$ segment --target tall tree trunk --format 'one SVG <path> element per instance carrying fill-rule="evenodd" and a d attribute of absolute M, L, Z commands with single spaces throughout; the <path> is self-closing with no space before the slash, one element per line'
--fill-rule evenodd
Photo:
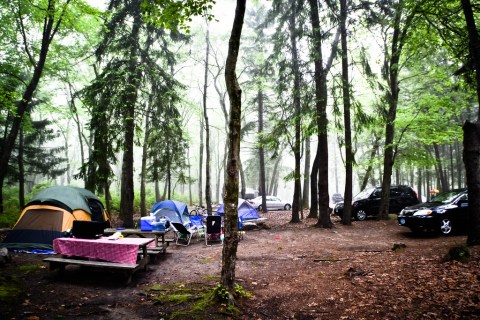
<path fill-rule="evenodd" d="M 395 9 L 395 15 L 393 29 L 393 33 L 389 63 L 387 62 L 389 92 L 387 93 L 388 111 L 386 115 L 384 163 L 383 164 L 382 195 L 379 210 L 379 219 L 388 219 L 389 209 L 389 202 L 392 171 L 393 173 L 394 157 L 395 118 L 396 119 L 399 91 L 398 75 L 400 58 L 406 35 L 414 13 L 410 14 L 402 30 L 401 22 L 404 11 L 404 0 L 399 0 Z"/>
<path fill-rule="evenodd" d="M 341 30 L 342 64 L 342 85 L 343 93 L 344 115 L 345 139 L 345 152 L 346 156 L 345 167 L 345 179 L 344 202 L 344 209 L 342 219 L 342 223 L 346 225 L 351 225 L 352 207 L 353 169 L 353 156 L 351 130 L 350 107 L 350 94 L 348 57 L 347 36 L 346 24 L 347 18 L 347 5 L 346 0 L 340 0 L 341 14 Z"/>
<path fill-rule="evenodd" d="M 365 173 L 364 179 L 362 181 L 360 188 L 360 190 L 363 190 L 367 187 L 370 177 L 374 175 L 372 174 L 373 170 L 373 160 L 374 160 L 377 153 L 378 147 L 379 149 L 379 144 L 380 138 L 376 136 L 375 137 L 374 142 L 370 153 L 369 164 Z"/>
<path fill-rule="evenodd" d="M 203 204 L 203 164 L 204 142 L 204 137 L 203 133 L 204 127 L 204 118 L 202 115 L 200 123 L 200 136 L 199 157 L 199 168 L 198 172 L 199 176 L 198 181 L 198 202 L 201 207 Z"/>
<path fill-rule="evenodd" d="M 310 137 L 305 138 L 305 154 L 304 173 L 303 186 L 302 207 L 305 208 L 309 208 L 310 206 L 310 200 L 309 196 L 310 190 L 310 166 L 311 148 Z"/>
<path fill-rule="evenodd" d="M 157 178 L 154 182 L 155 193 L 155 197 L 156 201 L 157 202 L 161 200 L 160 189 L 159 182 Z"/>
<path fill-rule="evenodd" d="M 327 228 L 332 228 L 332 223 L 330 219 L 328 181 L 328 140 L 327 127 L 328 121 L 326 112 L 327 102 L 327 81 L 326 77 L 327 73 L 323 66 L 322 47 L 322 37 L 318 12 L 318 5 L 316 0 L 309 0 L 310 5 L 311 21 L 313 33 L 313 49 L 315 72 L 314 70 L 315 88 L 315 97 L 318 137 L 317 160 L 318 158 L 318 189 L 319 219 L 316 226 Z"/>
<path fill-rule="evenodd" d="M 293 93 L 292 91 L 293 100 L 295 128 L 295 136 L 293 145 L 294 161 L 294 191 L 292 205 L 292 215 L 290 223 L 300 223 L 300 216 L 299 216 L 301 200 L 301 174 L 300 170 L 301 162 L 301 119 L 300 121 L 301 113 L 300 86 L 301 79 L 299 67 L 297 47 L 297 39 L 296 20 L 297 10 L 296 1 L 291 1 L 291 11 L 289 17 L 290 44 L 292 57 L 292 70 L 294 78 Z"/>
<path fill-rule="evenodd" d="M 191 177 L 191 169 L 190 158 L 189 154 L 190 150 L 191 149 L 187 148 L 187 158 L 188 172 L 188 176 Z M 188 183 L 189 195 L 189 205 L 191 206 L 193 205 L 192 192 L 192 183 L 190 182 Z"/>
<path fill-rule="evenodd" d="M 274 188 L 276 180 L 278 176 L 278 168 L 280 164 L 281 160 L 281 154 L 279 154 L 275 160 L 275 161 L 269 186 L 268 190 L 268 194 L 271 195 L 275 195 L 276 193 Z"/>
<path fill-rule="evenodd" d="M 25 182 L 24 161 L 24 135 L 23 130 L 24 129 L 20 128 L 19 136 L 18 151 L 18 171 L 19 177 L 19 203 L 21 209 L 25 206 Z"/>
<path fill-rule="evenodd" d="M 306 218 L 318 218 L 318 195 L 317 191 L 318 173 L 318 151 L 315 155 L 315 156 L 310 174 L 310 190 L 311 198 L 310 200 L 311 202 L 309 214 Z"/>
<path fill-rule="evenodd" d="M 71 99 L 69 103 L 70 111 L 72 115 L 76 125 L 77 132 L 79 145 L 78 146 L 80 150 L 80 156 L 82 176 L 86 177 L 85 176 L 86 172 L 85 171 L 85 153 L 83 144 L 84 136 L 82 132 L 82 126 L 75 102 L 75 94 L 73 85 L 68 81 L 69 94 Z"/>
<path fill-rule="evenodd" d="M 422 175 L 422 171 L 420 167 L 418 168 L 417 169 L 417 194 L 420 201 L 421 203 L 422 201 L 422 194 L 423 196 L 422 189 L 422 182 L 423 180 Z"/>
<path fill-rule="evenodd" d="M 450 168 L 451 178 L 450 183 L 450 189 L 454 189 L 455 187 L 455 178 L 456 178 L 454 174 L 455 165 L 454 162 L 454 148 L 453 144 L 450 143 L 449 146 Z"/>
<path fill-rule="evenodd" d="M 171 193 L 172 188 L 171 185 L 172 185 L 171 176 L 172 175 L 171 172 L 172 168 L 171 167 L 170 162 L 167 163 L 166 174 L 166 199 L 170 200 L 172 195 L 172 191 Z M 170 152 L 167 152 L 167 157 L 169 160 L 170 156 Z M 165 199 L 165 196 L 164 197 Z"/>
<path fill-rule="evenodd" d="M 241 89 L 238 82 L 236 72 L 236 67 L 245 12 L 246 0 L 237 0 L 235 16 L 229 41 L 229 46 L 225 69 L 225 79 L 230 102 L 229 138 L 228 159 L 226 170 L 228 178 L 225 184 L 226 189 L 224 202 L 225 214 L 225 237 L 222 256 L 221 285 L 230 292 L 229 297 L 230 303 L 233 303 L 234 298 L 231 292 L 233 292 L 235 280 L 236 255 L 238 244 L 238 186 L 240 145 L 241 117 Z"/>
<path fill-rule="evenodd" d="M 238 166 L 240 173 L 240 190 L 241 198 L 243 198 L 244 200 L 246 193 L 246 182 L 245 173 L 243 169 L 243 167 L 240 156 L 238 162 L 239 160 Z"/>
<path fill-rule="evenodd" d="M 262 212 L 265 213 L 267 212 L 266 198 L 265 196 L 267 195 L 266 190 L 265 162 L 265 152 L 262 141 L 259 141 L 258 153 L 259 155 L 259 193 L 262 197 Z M 258 138 L 261 139 L 263 132 L 264 121 L 263 116 L 264 110 L 263 97 L 263 93 L 261 89 L 259 89 L 257 94 L 258 110 Z"/>
<path fill-rule="evenodd" d="M 449 190 L 448 185 L 448 183 L 444 173 L 441 156 L 440 157 L 440 152 L 439 147 L 437 143 L 433 143 L 434 153 L 436 162 L 437 176 L 440 180 L 441 192 L 444 192 Z"/>
<path fill-rule="evenodd" d="M 140 179 L 140 213 L 142 217 L 147 215 L 146 200 L 146 185 L 147 165 L 147 161 L 148 143 L 150 132 L 150 115 L 152 107 L 151 100 L 149 101 L 148 107 L 146 111 L 145 120 L 145 133 L 143 141 L 142 152 L 141 168 Z"/>
<path fill-rule="evenodd" d="M 456 165 L 455 170 L 457 174 L 457 188 L 462 188 L 464 185 L 463 177 L 464 175 L 464 167 L 462 161 L 462 153 L 460 149 L 460 143 L 457 138 L 455 142 L 456 163 Z"/>
<path fill-rule="evenodd" d="M 479 108 L 476 123 L 466 122 L 463 127 L 464 133 L 464 155 L 463 155 L 466 171 L 466 175 L 468 191 L 469 205 L 469 217 L 467 243 L 469 245 L 480 245 L 480 110 Z M 480 103 L 480 40 L 475 22 L 470 0 L 461 0 L 461 2 L 466 21 L 469 38 L 469 47 L 470 53 L 474 67 L 476 78 L 477 103 Z"/>
<path fill-rule="evenodd" d="M 133 227 L 134 201 L 134 154 L 135 116 L 135 110 L 137 102 L 137 90 L 139 87 L 140 71 L 137 66 L 138 52 L 138 44 L 140 26 L 142 22 L 140 14 L 140 2 L 135 5 L 135 13 L 130 36 L 131 45 L 130 50 L 129 72 L 128 83 L 131 85 L 126 93 L 126 98 L 124 118 L 124 128 L 125 132 L 121 182 L 121 188 L 120 211 L 119 215 L 124 227 Z"/>
<path fill-rule="evenodd" d="M 210 145 L 210 131 L 208 114 L 207 109 L 207 97 L 208 79 L 209 57 L 209 51 L 210 47 L 209 38 L 209 30 L 207 24 L 206 39 L 206 50 L 205 63 L 204 80 L 203 103 L 203 110 L 205 125 L 205 145 L 206 160 L 205 167 L 205 197 L 207 210 L 208 214 L 212 214 L 212 205 L 211 178 L 211 174 Z"/>
<path fill-rule="evenodd" d="M 217 164 L 218 168 L 216 178 L 216 184 L 215 201 L 217 204 L 220 203 L 221 186 L 220 186 L 222 171 L 224 167 L 224 163 L 223 159 L 220 159 L 220 152 L 217 152 Z M 227 152 L 223 153 L 226 154 L 226 153 Z"/>

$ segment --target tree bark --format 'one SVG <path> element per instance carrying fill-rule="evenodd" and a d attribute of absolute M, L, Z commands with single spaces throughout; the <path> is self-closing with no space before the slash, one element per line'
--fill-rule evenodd
<path fill-rule="evenodd" d="M 310 202 L 311 202 L 309 214 L 306 218 L 318 218 L 318 195 L 317 191 L 318 173 L 318 151 L 315 155 L 315 156 L 310 174 L 310 191 L 311 197 Z"/>
<path fill-rule="evenodd" d="M 272 173 L 268 190 L 268 194 L 270 195 L 274 195 L 276 194 L 275 190 L 275 186 L 278 176 L 278 168 L 280 164 L 281 160 L 281 154 L 279 154 L 276 159 L 274 165 Z"/>
<path fill-rule="evenodd" d="M 305 154 L 304 173 L 303 186 L 302 207 L 305 208 L 309 208 L 310 206 L 310 200 L 309 196 L 310 190 L 310 166 L 311 148 L 310 137 L 305 138 Z"/>
<path fill-rule="evenodd" d="M 343 93 L 344 115 L 345 139 L 345 152 L 346 156 L 345 167 L 345 179 L 344 202 L 344 209 L 342 219 L 342 224 L 347 225 L 351 225 L 352 207 L 353 169 L 353 156 L 351 130 L 350 107 L 350 92 L 348 62 L 347 32 L 346 28 L 347 12 L 347 5 L 346 0 L 340 0 L 341 14 L 341 36 L 342 58 L 342 85 Z"/>
<path fill-rule="evenodd" d="M 464 134 L 464 155 L 463 155 L 466 171 L 466 178 L 468 190 L 469 206 L 469 226 L 467 240 L 468 245 L 480 245 L 480 151 L 480 110 L 479 108 L 476 123 L 474 124 L 467 121 L 463 126 Z M 475 22 L 470 0 L 461 0 L 461 2 L 466 21 L 469 38 L 469 50 L 473 61 L 476 79 L 476 83 L 477 103 L 480 103 L 480 40 Z"/>
<path fill-rule="evenodd" d="M 204 117 L 202 116 L 200 123 L 200 136 L 199 157 L 199 167 L 198 174 L 199 172 L 198 185 L 198 202 L 201 207 L 203 204 L 203 163 L 204 143 L 204 137 L 203 133 L 204 121 Z"/>
<path fill-rule="evenodd" d="M 259 193 L 262 197 L 262 212 L 265 213 L 267 212 L 266 200 L 265 196 L 267 195 L 266 190 L 265 162 L 265 151 L 262 143 L 260 140 L 258 149 L 259 157 Z M 264 124 L 263 113 L 264 113 L 263 94 L 262 90 L 260 89 L 257 94 L 258 112 L 258 138 L 262 137 Z"/>
<path fill-rule="evenodd" d="M 408 21 L 402 29 L 401 22 L 404 11 L 404 0 L 400 0 L 397 4 L 395 11 L 390 57 L 389 63 L 386 62 L 388 69 L 388 76 L 389 92 L 387 93 L 388 109 L 385 120 L 386 124 L 385 131 L 385 146 L 384 157 L 381 201 L 379 209 L 378 219 L 388 219 L 389 209 L 389 202 L 391 183 L 391 178 L 393 170 L 394 160 L 394 148 L 395 126 L 395 122 L 397 111 L 399 92 L 399 87 L 398 78 L 400 57 L 409 25 Z M 413 20 L 413 13 L 406 20 Z"/>
<path fill-rule="evenodd" d="M 142 152 L 141 168 L 140 181 L 140 214 L 142 217 L 147 215 L 146 200 L 146 185 L 147 165 L 147 161 L 148 143 L 150 132 L 150 115 L 152 107 L 151 101 L 150 101 L 147 108 L 145 118 L 145 133 L 143 141 Z"/>
<path fill-rule="evenodd" d="M 322 47 L 322 38 L 318 10 L 318 5 L 316 0 L 309 0 L 311 9 L 310 15 L 313 33 L 313 39 L 314 69 L 316 110 L 318 139 L 317 157 L 318 169 L 318 189 L 319 219 L 316 226 L 327 228 L 331 228 L 332 224 L 330 217 L 329 202 L 328 179 L 328 142 L 327 127 L 328 121 L 326 112 L 327 102 L 327 81 L 326 77 L 327 71 L 323 66 Z"/>
<path fill-rule="evenodd" d="M 226 170 L 227 174 L 226 189 L 224 201 L 225 215 L 225 237 L 222 256 L 221 285 L 230 292 L 229 297 L 230 302 L 233 303 L 233 291 L 235 280 L 236 254 L 238 245 L 238 192 L 240 144 L 241 118 L 241 96 L 242 92 L 237 79 L 236 69 L 245 12 L 246 0 L 237 0 L 235 16 L 229 41 L 229 46 L 225 69 L 225 79 L 230 102 L 229 139 L 228 157 Z"/>
<path fill-rule="evenodd" d="M 290 223 L 300 223 L 300 216 L 299 216 L 301 200 L 301 174 L 300 170 L 301 162 L 301 131 L 301 111 L 300 88 L 300 84 L 301 80 L 300 77 L 298 52 L 297 51 L 297 41 L 296 20 L 297 10 L 296 1 L 291 1 L 291 11 L 289 17 L 289 21 L 290 43 L 292 59 L 292 70 L 294 78 L 293 92 L 292 93 L 293 98 L 294 116 L 295 136 L 293 144 L 294 163 L 294 191 L 292 205 L 292 214 Z"/>
<path fill-rule="evenodd" d="M 449 190 L 448 183 L 443 170 L 442 159 L 441 159 L 439 147 L 437 143 L 433 143 L 434 152 L 435 156 L 436 163 L 437 175 L 440 181 L 441 191 L 442 192 L 448 191 Z"/>
<path fill-rule="evenodd" d="M 128 81 L 131 85 L 129 89 L 126 93 L 125 111 L 123 121 L 125 133 L 124 144 L 122 168 L 120 210 L 119 217 L 122 222 L 124 227 L 133 227 L 134 201 L 134 154 L 135 116 L 135 112 L 137 101 L 137 90 L 139 87 L 140 71 L 137 66 L 138 52 L 138 42 L 140 26 L 142 22 L 140 12 L 140 6 L 138 2 L 135 9 L 135 13 L 130 36 L 131 46 L 130 50 L 129 73 Z"/>
<path fill-rule="evenodd" d="M 19 135 L 18 152 L 18 159 L 19 189 L 19 205 L 22 209 L 25 205 L 25 182 L 24 161 L 24 135 L 23 130 L 21 127 Z"/>
<path fill-rule="evenodd" d="M 372 175 L 373 167 L 373 161 L 379 147 L 379 142 L 380 138 L 376 136 L 370 153 L 369 164 L 366 171 L 360 187 L 360 190 L 364 190 L 367 186 L 371 175 Z"/>
<path fill-rule="evenodd" d="M 211 174 L 210 143 L 210 133 L 209 120 L 207 110 L 207 100 L 208 78 L 209 56 L 210 43 L 209 42 L 209 30 L 207 24 L 206 39 L 206 51 L 205 64 L 204 81 L 203 104 L 203 110 L 205 125 L 205 151 L 206 155 L 205 172 L 205 194 L 206 206 L 208 214 L 212 214 L 212 205 L 211 178 Z"/>

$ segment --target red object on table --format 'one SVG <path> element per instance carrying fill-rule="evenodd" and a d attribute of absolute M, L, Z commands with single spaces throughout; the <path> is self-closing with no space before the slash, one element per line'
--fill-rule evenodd
<path fill-rule="evenodd" d="M 114 240 L 110 240 L 105 237 L 104 238 L 94 239 L 66 238 L 58 238 L 53 241 L 53 248 L 55 252 L 64 255 L 81 257 L 121 263 L 136 264 L 139 246 L 145 245 L 155 240 L 151 238 L 121 238 Z"/>

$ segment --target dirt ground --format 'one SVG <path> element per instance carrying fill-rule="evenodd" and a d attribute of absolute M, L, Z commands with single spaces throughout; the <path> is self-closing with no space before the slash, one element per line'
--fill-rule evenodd
<path fill-rule="evenodd" d="M 237 319 L 480 319 L 480 247 L 470 248 L 471 258 L 469 262 L 442 261 L 451 246 L 465 244 L 466 236 L 459 235 L 444 237 L 433 235 L 413 236 L 408 229 L 398 226 L 395 220 L 385 221 L 372 220 L 356 222 L 351 226 L 343 226 L 337 217 L 332 217 L 334 229 L 314 229 L 315 219 L 304 220 L 299 224 L 289 224 L 290 213 L 280 211 L 267 213 L 267 228 L 248 230 L 239 244 L 236 277 L 239 284 L 252 294 L 252 298 L 239 301 Z M 206 247 L 203 242 L 194 241 L 187 248 L 170 244 L 166 254 L 150 264 L 148 270 L 136 272 L 130 285 L 125 286 L 121 274 L 97 270 L 93 271 L 72 266 L 67 268 L 65 276 L 61 278 L 41 260 L 46 256 L 29 254 L 12 254 L 13 262 L 0 270 L 4 277 L 22 289 L 18 297 L 0 305 L 0 319 L 172 319 L 223 319 L 232 318 L 220 309 L 211 309 L 194 313 L 178 313 L 186 308 L 185 302 L 166 302 L 158 297 L 172 287 L 183 288 L 213 286 L 219 281 L 222 246 Z M 395 244 L 405 248 L 392 251 Z"/>

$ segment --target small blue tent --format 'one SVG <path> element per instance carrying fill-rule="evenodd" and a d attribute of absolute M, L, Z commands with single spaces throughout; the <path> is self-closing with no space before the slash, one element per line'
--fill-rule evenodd
<path fill-rule="evenodd" d="M 259 219 L 260 218 L 258 213 L 254 206 L 247 201 L 243 199 L 239 198 L 238 201 L 238 212 L 239 218 L 243 221 Z M 224 204 L 221 204 L 217 212 L 218 215 L 223 216 L 224 214 Z"/>
<path fill-rule="evenodd" d="M 157 220 L 161 217 L 165 217 L 172 222 L 178 222 L 184 224 L 189 223 L 188 208 L 186 204 L 178 201 L 172 200 L 164 200 L 154 204 L 151 210 L 151 215 L 155 216 Z"/>

